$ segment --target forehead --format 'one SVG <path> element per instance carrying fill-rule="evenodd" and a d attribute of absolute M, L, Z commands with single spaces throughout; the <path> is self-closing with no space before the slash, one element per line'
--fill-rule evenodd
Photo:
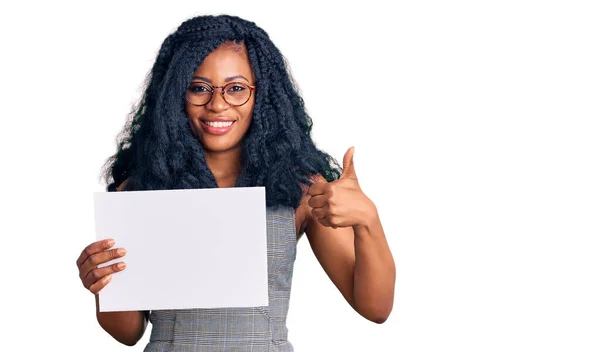
<path fill-rule="evenodd" d="M 239 75 L 242 75 L 246 77 L 250 80 L 253 75 L 245 46 L 243 44 L 225 43 L 216 49 L 207 56 L 199 67 L 195 70 L 195 75 L 209 78 L 214 81 L 218 81 L 228 77 Z"/>

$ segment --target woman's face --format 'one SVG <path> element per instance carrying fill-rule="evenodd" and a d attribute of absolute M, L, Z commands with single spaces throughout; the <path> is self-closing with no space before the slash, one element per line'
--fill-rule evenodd
<path fill-rule="evenodd" d="M 208 55 L 195 72 L 189 89 L 188 89 L 185 108 L 193 133 L 200 141 L 206 151 L 215 152 L 220 152 L 242 147 L 241 143 L 251 123 L 252 115 L 256 95 L 252 92 L 249 100 L 241 106 L 230 106 L 221 93 L 221 88 L 215 88 L 211 99 L 206 105 L 196 106 L 189 102 L 191 94 L 199 95 L 207 93 L 211 86 L 224 86 L 232 82 L 240 82 L 251 86 L 255 86 L 255 80 L 244 45 L 234 44 L 224 44 Z M 229 96 L 243 95 L 243 85 L 234 85 L 227 88 Z M 228 101 L 233 102 L 233 97 Z"/>

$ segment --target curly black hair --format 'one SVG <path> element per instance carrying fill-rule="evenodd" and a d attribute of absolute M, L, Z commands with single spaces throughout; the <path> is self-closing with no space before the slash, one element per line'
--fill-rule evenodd
<path fill-rule="evenodd" d="M 117 138 L 117 153 L 107 160 L 102 172 L 109 191 L 114 191 L 127 179 L 124 190 L 150 190 L 208 188 L 218 187 L 213 174 L 207 166 L 201 143 L 193 136 L 185 111 L 185 93 L 191 82 L 194 72 L 207 55 L 227 41 L 245 45 L 256 80 L 256 93 L 251 125 L 243 140 L 242 151 L 242 169 L 236 187 L 264 186 L 266 190 L 266 202 L 268 206 L 283 205 L 296 208 L 300 203 L 304 186 L 310 185 L 314 176 L 320 174 L 329 182 L 339 178 L 341 173 L 339 164 L 333 157 L 317 148 L 310 135 L 312 120 L 306 111 L 304 102 L 288 69 L 286 60 L 265 31 L 252 22 L 233 16 L 197 16 L 184 22 L 164 40 L 152 68 L 147 77 L 145 91 L 139 103 L 134 107 L 124 128 Z"/>

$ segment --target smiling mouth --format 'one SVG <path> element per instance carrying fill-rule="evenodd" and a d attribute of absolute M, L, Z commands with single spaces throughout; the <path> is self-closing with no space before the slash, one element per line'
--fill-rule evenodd
<path fill-rule="evenodd" d="M 223 135 L 229 132 L 234 126 L 237 121 L 208 121 L 202 120 L 201 122 L 202 129 L 207 133 L 211 135 Z"/>
<path fill-rule="evenodd" d="M 202 123 L 208 126 L 216 128 L 224 128 L 229 127 L 236 121 L 202 121 Z"/>

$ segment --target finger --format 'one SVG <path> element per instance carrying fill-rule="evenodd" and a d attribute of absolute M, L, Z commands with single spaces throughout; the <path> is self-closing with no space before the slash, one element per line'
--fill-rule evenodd
<path fill-rule="evenodd" d="M 79 267 L 92 255 L 105 250 L 111 248 L 115 243 L 114 239 L 107 239 L 95 242 L 87 246 L 82 252 L 76 262 L 78 267 Z"/>
<path fill-rule="evenodd" d="M 98 268 L 91 270 L 83 281 L 84 287 L 89 288 L 95 284 L 99 280 L 108 275 L 119 272 L 125 270 L 126 266 L 125 262 L 119 262 L 106 267 Z"/>
<path fill-rule="evenodd" d="M 319 208 L 313 208 L 311 211 L 311 215 L 316 219 L 321 219 L 327 217 L 329 214 L 328 210 L 326 207 L 323 207 Z"/>
<path fill-rule="evenodd" d="M 340 220 L 339 216 L 333 215 L 329 215 L 327 218 L 328 221 L 330 225 L 333 229 L 336 229 L 341 226 Z"/>
<path fill-rule="evenodd" d="M 89 291 L 95 294 L 97 294 L 101 290 L 112 280 L 112 276 L 111 275 L 107 275 L 99 280 L 95 283 L 89 288 Z"/>
<path fill-rule="evenodd" d="M 328 188 L 330 187 L 328 183 L 324 182 L 317 182 L 319 183 L 315 183 L 308 189 L 308 194 L 312 196 L 323 194 L 325 194 Z"/>
<path fill-rule="evenodd" d="M 89 257 L 83 264 L 80 269 L 80 276 L 83 280 L 88 275 L 90 271 L 94 269 L 99 265 L 108 261 L 122 257 L 126 254 L 126 250 L 123 248 L 116 248 L 118 249 L 113 249 L 94 254 Z"/>
<path fill-rule="evenodd" d="M 319 218 L 317 219 L 320 224 L 326 227 L 331 227 L 331 225 L 328 217 L 322 217 L 324 218 Z"/>
<path fill-rule="evenodd" d="M 356 175 L 354 167 L 354 163 L 353 159 L 354 153 L 354 147 L 350 147 L 345 154 L 343 160 L 343 170 L 342 174 L 339 178 L 349 178 L 356 179 Z"/>
<path fill-rule="evenodd" d="M 325 195 L 315 195 L 317 196 L 313 196 L 309 199 L 308 204 L 311 208 L 317 208 L 325 206 L 328 202 L 329 197 Z"/>

